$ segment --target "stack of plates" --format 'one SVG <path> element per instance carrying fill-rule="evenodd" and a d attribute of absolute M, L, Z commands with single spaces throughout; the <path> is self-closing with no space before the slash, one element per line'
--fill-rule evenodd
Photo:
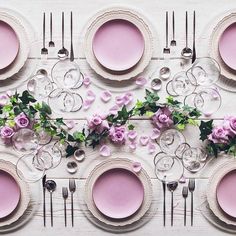
<path fill-rule="evenodd" d="M 236 226 L 236 205 L 235 201 L 236 197 L 236 162 L 235 160 L 229 161 L 218 167 L 214 172 L 209 181 L 207 193 L 207 200 L 212 211 L 218 219 L 227 224 L 232 226 Z"/>
<path fill-rule="evenodd" d="M 0 61 L 0 80 L 4 80 L 12 76 L 18 72 L 24 65 L 27 59 L 30 50 L 29 45 L 30 45 L 28 36 L 26 31 L 24 27 L 19 19 L 13 12 L 9 13 L 3 9 L 0 9 L 0 56 L 1 54 Z"/>
<path fill-rule="evenodd" d="M 30 202 L 30 197 L 29 186 L 17 176 L 16 171 L 16 166 L 10 162 L 2 160 L 0 160 L 0 203 L 1 201 L 0 208 L 0 232 L 3 227 L 9 226 L 19 220 L 24 214 L 27 209 Z"/>
<path fill-rule="evenodd" d="M 141 219 L 150 208 L 152 197 L 152 187 L 149 176 L 147 174 L 144 169 L 137 173 L 133 171 L 133 162 L 127 159 L 117 158 L 103 162 L 94 168 L 87 179 L 85 187 L 85 202 L 89 211 L 101 223 L 114 227 L 123 227 L 133 224 Z"/>
<path fill-rule="evenodd" d="M 151 60 L 153 45 L 151 32 L 147 23 L 140 14 L 128 9 L 118 7 L 107 9 L 98 13 L 92 18 L 87 27 L 87 31 L 85 37 L 85 52 L 86 58 L 91 67 L 99 74 L 105 78 L 119 81 L 129 79 L 137 75 L 142 72 Z"/>

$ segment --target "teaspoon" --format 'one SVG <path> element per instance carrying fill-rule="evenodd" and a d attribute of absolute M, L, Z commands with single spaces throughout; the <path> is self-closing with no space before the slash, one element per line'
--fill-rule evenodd
<path fill-rule="evenodd" d="M 52 193 L 56 190 L 56 186 L 57 186 L 55 181 L 51 180 L 47 180 L 45 184 L 46 187 L 50 194 L 50 203 L 51 219 L 51 225 L 53 228 L 53 206 L 52 197 Z"/>
<path fill-rule="evenodd" d="M 55 44 L 52 40 L 52 11 L 50 14 L 50 36 L 49 47 L 55 47 Z"/>
<path fill-rule="evenodd" d="M 178 182 L 176 181 L 172 181 L 174 182 L 169 182 L 167 185 L 168 190 L 171 192 L 171 226 L 173 226 L 173 209 L 174 211 L 173 207 L 174 203 L 173 205 L 173 193 L 176 189 L 178 186 Z"/>
<path fill-rule="evenodd" d="M 186 45 L 184 49 L 182 50 L 181 54 L 184 58 L 189 59 L 192 57 L 192 51 L 188 46 L 188 13 L 186 10 L 186 26 L 185 24 L 186 30 L 185 28 L 186 32 Z"/>

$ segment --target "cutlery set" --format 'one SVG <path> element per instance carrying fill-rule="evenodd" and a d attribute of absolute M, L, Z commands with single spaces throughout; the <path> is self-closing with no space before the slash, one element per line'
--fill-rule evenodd
<path fill-rule="evenodd" d="M 53 205 L 53 192 L 56 190 L 57 186 L 56 182 L 53 180 L 46 180 L 46 176 L 45 174 L 42 180 L 43 194 L 43 223 L 45 228 L 46 226 L 46 191 L 47 189 L 50 195 L 50 222 L 52 228 L 54 224 Z M 69 179 L 69 190 L 68 187 L 62 187 L 62 194 L 64 209 L 64 223 L 66 228 L 67 226 L 67 200 L 69 196 L 69 192 L 70 192 L 71 198 L 71 224 L 73 228 L 74 226 L 74 194 L 76 190 L 76 186 L 75 179 Z"/>
<path fill-rule="evenodd" d="M 171 182 L 167 183 L 164 181 L 162 181 L 163 195 L 163 226 L 166 226 L 166 186 L 169 191 L 170 191 L 171 195 L 171 226 L 175 225 L 174 224 L 174 192 L 177 188 L 178 186 L 178 182 L 176 181 Z M 187 218 L 187 213 L 186 215 L 187 209 L 187 202 L 188 194 L 190 191 L 191 197 L 191 226 L 193 226 L 193 195 L 195 188 L 195 179 L 189 179 L 189 181 L 188 186 L 184 186 L 182 190 L 182 196 L 184 200 L 184 226 L 186 226 Z"/>
<path fill-rule="evenodd" d="M 185 17 L 185 46 L 181 52 L 181 56 L 185 59 L 190 59 L 192 60 L 192 64 L 196 59 L 196 49 L 195 45 L 196 27 L 196 15 L 194 10 L 193 15 L 193 39 L 192 50 L 189 46 L 189 30 L 188 17 L 188 13 L 186 10 Z M 177 44 L 177 42 L 175 38 L 175 13 L 173 10 L 172 15 L 172 38 L 170 42 L 169 41 L 169 15 L 167 10 L 165 17 L 166 18 L 165 21 L 165 46 L 163 49 L 163 53 L 166 54 L 170 54 L 171 52 L 171 48 L 168 46 L 175 47 Z"/>

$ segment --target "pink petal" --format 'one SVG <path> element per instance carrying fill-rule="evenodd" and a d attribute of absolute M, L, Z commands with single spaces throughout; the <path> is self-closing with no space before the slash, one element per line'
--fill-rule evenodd
<path fill-rule="evenodd" d="M 88 87 L 91 83 L 91 81 L 89 77 L 87 76 L 85 76 L 83 81 L 83 85 L 84 83 L 85 87 Z"/>
<path fill-rule="evenodd" d="M 138 87 L 142 87 L 147 83 L 147 79 L 144 77 L 141 76 L 135 79 L 137 80 L 135 81 L 136 85 L 140 86 Z"/>
<path fill-rule="evenodd" d="M 114 107 L 113 105 L 113 107 L 109 109 L 109 114 L 113 115 L 117 115 L 119 108 L 116 104 Z"/>
<path fill-rule="evenodd" d="M 130 150 L 133 151 L 137 148 L 137 143 L 135 142 L 131 142 L 129 145 Z"/>
<path fill-rule="evenodd" d="M 119 106 L 123 106 L 124 104 L 124 97 L 122 96 L 116 96 L 115 101 L 116 99 L 116 104 Z"/>
<path fill-rule="evenodd" d="M 93 91 L 89 90 L 87 93 L 87 95 L 86 99 L 92 102 L 94 102 L 96 97 L 96 96 Z"/>
<path fill-rule="evenodd" d="M 142 167 L 140 162 L 133 162 L 132 167 L 133 167 L 133 171 L 136 173 L 140 172 L 142 168 Z"/>
<path fill-rule="evenodd" d="M 179 179 L 179 183 L 186 183 L 186 179 L 184 175 L 181 175 L 183 176 Z"/>
<path fill-rule="evenodd" d="M 132 130 L 128 132 L 127 136 L 130 140 L 134 140 L 137 136 L 137 132 L 134 130 Z"/>
<path fill-rule="evenodd" d="M 149 141 L 149 137 L 144 135 L 140 137 L 139 141 L 142 146 L 146 146 L 147 145 Z"/>
<path fill-rule="evenodd" d="M 66 125 L 68 128 L 69 129 L 73 129 L 75 126 L 75 121 L 71 120 L 67 121 L 66 120 Z"/>
<path fill-rule="evenodd" d="M 101 156 L 107 157 L 111 155 L 111 151 L 109 147 L 107 145 L 103 145 L 100 149 L 99 151 Z"/>
<path fill-rule="evenodd" d="M 156 146 L 152 143 L 150 142 L 148 146 L 149 154 L 153 154 L 155 152 L 156 148 Z"/>
<path fill-rule="evenodd" d="M 126 105 L 130 104 L 133 100 L 133 94 L 130 92 L 129 92 L 125 94 L 123 98 L 124 101 L 124 105 Z"/>
<path fill-rule="evenodd" d="M 158 138 L 160 136 L 161 132 L 159 129 L 155 128 L 154 128 L 152 132 L 151 139 L 154 140 Z"/>
<path fill-rule="evenodd" d="M 84 100 L 83 104 L 83 108 L 84 110 L 88 110 L 91 106 L 92 102 L 89 100 Z"/>
<path fill-rule="evenodd" d="M 109 101 L 110 101 L 110 100 L 112 96 L 111 92 L 109 91 L 103 91 L 100 98 L 101 98 L 102 101 L 106 103 Z"/>

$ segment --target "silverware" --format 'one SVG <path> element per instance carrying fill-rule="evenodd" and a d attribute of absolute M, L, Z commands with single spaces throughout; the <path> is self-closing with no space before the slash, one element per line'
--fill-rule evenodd
<path fill-rule="evenodd" d="M 64 217 L 65 227 L 67 227 L 67 216 L 66 205 L 66 201 L 68 197 L 68 188 L 67 187 L 63 187 L 62 190 L 62 194 L 64 201 Z"/>
<path fill-rule="evenodd" d="M 174 209 L 173 198 L 173 194 L 177 187 L 178 187 L 178 182 L 176 181 L 171 182 L 167 183 L 168 190 L 171 192 L 171 226 L 173 226 L 173 217 Z"/>
<path fill-rule="evenodd" d="M 71 195 L 71 214 L 72 228 L 74 225 L 74 208 L 73 197 L 74 193 L 76 190 L 76 188 L 75 179 L 69 179 L 69 188 Z"/>
<path fill-rule="evenodd" d="M 152 90 L 157 91 L 159 91 L 162 87 L 162 80 L 158 78 L 154 78 L 151 82 L 151 86 Z"/>
<path fill-rule="evenodd" d="M 45 199 L 46 195 L 46 175 L 44 175 L 42 179 L 43 194 L 43 216 L 44 228 L 46 225 L 46 203 Z"/>
<path fill-rule="evenodd" d="M 164 55 L 165 54 L 169 54 L 170 52 L 170 48 L 168 46 L 168 12 L 166 12 L 166 44 L 164 49 L 163 50 Z"/>
<path fill-rule="evenodd" d="M 71 40 L 70 55 L 70 61 L 74 61 L 74 57 L 73 42 L 73 14 L 71 10 L 71 20 L 70 24 L 71 36 Z"/>
<path fill-rule="evenodd" d="M 41 50 L 41 55 L 47 55 L 48 53 L 48 49 L 46 48 L 45 39 L 45 11 L 43 14 L 43 48 Z"/>
<path fill-rule="evenodd" d="M 177 44 L 175 38 L 175 13 L 173 10 L 172 15 L 172 37 L 173 37 L 170 44 L 172 46 L 176 46 Z"/>
<path fill-rule="evenodd" d="M 186 38 L 185 40 L 186 42 L 185 48 L 182 50 L 181 54 L 184 58 L 189 59 L 192 57 L 192 51 L 188 46 L 188 13 L 186 10 L 186 20 L 185 18 L 186 22 L 184 23 L 186 23 L 185 27 L 186 33 L 185 31 L 186 35 L 185 34 Z"/>
<path fill-rule="evenodd" d="M 52 180 L 47 180 L 45 184 L 48 191 L 49 191 L 50 195 L 50 204 L 51 220 L 51 227 L 53 227 L 53 207 L 52 194 L 56 189 L 56 182 Z"/>
<path fill-rule="evenodd" d="M 184 199 L 184 226 L 186 226 L 186 200 L 188 196 L 188 187 L 184 186 L 182 190 L 182 195 Z"/>
<path fill-rule="evenodd" d="M 64 12 L 62 12 L 62 47 L 58 52 L 58 57 L 61 59 L 66 59 L 64 58 L 68 57 L 69 53 L 68 51 L 64 46 Z"/>
<path fill-rule="evenodd" d="M 191 194 L 191 226 L 193 226 L 193 193 L 195 189 L 195 179 L 190 179 L 188 185 L 189 190 Z"/>
<path fill-rule="evenodd" d="M 49 47 L 55 47 L 55 44 L 52 40 L 52 11 L 50 14 L 50 36 Z"/>
<path fill-rule="evenodd" d="M 164 181 L 162 181 L 163 195 L 163 226 L 167 225 L 166 224 L 166 182 Z"/>
<path fill-rule="evenodd" d="M 166 80 L 170 78 L 171 73 L 170 68 L 165 66 L 166 67 L 162 67 L 159 72 L 160 77 L 162 80 Z"/>
<path fill-rule="evenodd" d="M 196 49 L 195 44 L 196 30 L 196 15 L 194 10 L 193 17 L 193 53 L 192 58 L 192 62 L 193 64 L 196 59 Z"/>

